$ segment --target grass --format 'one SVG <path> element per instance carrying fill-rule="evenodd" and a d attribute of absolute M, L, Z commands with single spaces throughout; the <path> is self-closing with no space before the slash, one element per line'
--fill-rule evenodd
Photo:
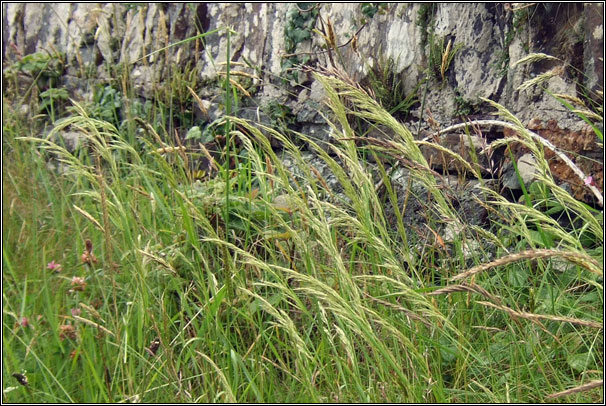
<path fill-rule="evenodd" d="M 218 174 L 193 181 L 190 164 L 201 152 L 179 141 L 161 126 L 164 118 L 127 112 L 119 126 L 89 114 L 96 107 L 75 102 L 51 124 L 47 116 L 30 117 L 11 100 L 5 100 L 3 119 L 3 400 L 11 402 L 283 402 L 543 402 L 554 394 L 569 402 L 602 402 L 603 394 L 591 387 L 603 378 L 603 227 L 602 212 L 576 201 L 553 181 L 539 143 L 501 106 L 495 105 L 505 120 L 518 127 L 518 136 L 506 141 L 524 143 L 542 164 L 535 194 L 526 204 L 511 203 L 483 184 L 482 202 L 489 212 L 490 226 L 482 229 L 465 223 L 454 208 L 452 194 L 430 169 L 410 131 L 356 85 L 333 75 L 315 75 L 327 91 L 333 142 L 326 150 L 301 133 L 297 144 L 275 129 L 227 115 L 222 124 L 227 137 L 222 156 L 212 158 Z M 378 179 L 362 156 L 400 157 L 412 182 L 427 192 L 419 212 L 436 237 L 420 239 L 403 216 L 407 202 L 420 198 L 412 187 L 403 201 L 386 167 L 379 166 Z M 355 144 L 359 137 L 350 126 L 351 118 L 386 127 L 395 134 L 392 140 Z M 304 159 L 299 144 L 303 143 L 324 161 L 342 194 L 330 188 L 327 179 Z M 84 139 L 77 151 L 69 152 L 56 135 L 67 129 L 79 132 Z M 237 93 L 232 89 L 226 64 L 226 108 L 237 105 Z M 270 136 L 283 144 L 282 156 L 271 148 Z M 442 240 L 446 226 L 456 229 L 454 240 Z M 26 375 L 29 384 L 19 385 L 13 373 Z M 283 166 L 284 157 L 295 163 L 296 171 Z M 121 93 L 129 95 L 128 84 L 123 80 Z M 40 138 L 44 125 L 53 129 Z M 572 220 L 563 227 L 556 218 Z M 47 162 L 60 169 L 48 170 Z"/>

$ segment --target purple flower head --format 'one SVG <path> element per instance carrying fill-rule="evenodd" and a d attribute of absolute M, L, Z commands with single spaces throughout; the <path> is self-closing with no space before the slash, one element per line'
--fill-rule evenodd
<path fill-rule="evenodd" d="M 52 270 L 50 271 L 60 272 L 61 268 L 61 264 L 57 263 L 54 260 L 47 264 L 47 269 Z"/>

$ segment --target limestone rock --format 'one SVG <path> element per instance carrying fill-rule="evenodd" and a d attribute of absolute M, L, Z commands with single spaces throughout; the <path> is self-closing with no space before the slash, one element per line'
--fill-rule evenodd
<path fill-rule="evenodd" d="M 603 86 L 603 5 L 588 3 L 537 3 L 512 8 L 509 3 L 364 3 L 320 3 L 307 8 L 291 3 L 2 3 L 4 71 L 27 55 L 35 53 L 64 54 L 67 75 L 79 78 L 66 87 L 74 99 L 90 99 L 91 89 L 85 88 L 90 77 L 104 83 L 125 72 L 133 80 L 137 97 L 152 99 L 159 86 L 170 86 L 173 73 L 171 66 L 196 70 L 197 92 L 218 108 L 224 89 L 219 85 L 225 77 L 229 35 L 230 69 L 241 73 L 232 77 L 257 91 L 250 97 L 242 97 L 240 107 L 255 109 L 276 102 L 290 108 L 297 121 L 295 128 L 318 140 L 331 142 L 329 127 L 319 112 L 326 113 L 323 88 L 308 71 L 292 75 L 291 68 L 305 65 L 313 69 L 330 68 L 376 92 L 384 91 L 397 102 L 416 92 L 417 102 L 412 105 L 406 124 L 413 129 L 428 128 L 429 117 L 442 128 L 469 118 L 484 118 L 494 111 L 478 97 L 486 97 L 503 105 L 527 125 L 538 117 L 537 128 L 555 121 L 561 131 L 571 134 L 582 134 L 585 122 L 536 85 L 520 90 L 520 85 L 547 72 L 556 72 L 542 84 L 549 92 L 583 97 L 583 86 L 589 90 L 594 102 L 603 105 L 603 98 L 598 92 Z M 514 64 L 531 53 L 545 53 L 559 59 L 519 65 Z M 602 150 L 593 142 L 581 154 L 603 154 Z M 595 179 L 603 179 L 603 168 L 587 167 Z M 372 78 L 371 74 L 388 70 L 390 80 Z M 203 32 L 203 38 L 192 39 Z"/>
<path fill-rule="evenodd" d="M 517 168 L 520 176 L 525 186 L 527 186 L 534 180 L 537 173 L 536 160 L 532 154 L 525 154 L 519 158 L 517 162 Z M 506 171 L 503 178 L 503 186 L 513 190 L 517 190 L 521 189 L 519 181 L 513 165 L 510 165 Z"/>
<path fill-rule="evenodd" d="M 445 82 L 433 79 L 428 88 L 425 107 L 430 109 L 435 119 L 445 126 L 456 121 L 460 103 L 465 102 L 482 111 L 478 96 L 487 97 L 503 104 L 523 120 L 529 120 L 539 112 L 547 120 L 565 118 L 571 114 L 552 98 L 534 90 L 516 91 L 521 83 L 553 67 L 548 64 L 513 66 L 514 62 L 532 52 L 552 53 L 575 66 L 587 66 L 584 79 L 591 90 L 603 87 L 603 53 L 602 22 L 594 18 L 602 5 L 580 4 L 567 6 L 567 14 L 547 5 L 539 4 L 525 8 L 535 23 L 524 23 L 522 11 L 512 11 L 501 4 L 467 3 L 438 3 L 429 12 L 424 4 L 382 4 L 363 10 L 359 3 L 329 3 L 320 5 L 314 28 L 321 31 L 332 27 L 337 48 L 331 52 L 332 60 L 326 50 L 326 39 L 311 31 L 296 47 L 297 63 L 322 66 L 334 66 L 342 70 L 355 81 L 364 81 L 371 69 L 380 69 L 389 59 L 393 60 L 393 69 L 403 84 L 403 93 L 409 94 L 432 67 L 428 58 L 432 41 L 441 38 L 459 48 L 445 72 Z M 232 63 L 248 73 L 257 68 L 259 89 L 257 99 L 262 102 L 287 94 L 279 78 L 284 76 L 285 39 L 289 25 L 295 18 L 307 18 L 308 11 L 291 4 L 277 3 L 141 4 L 28 4 L 4 3 L 3 55 L 10 61 L 31 53 L 54 49 L 65 53 L 71 72 L 77 72 L 78 64 L 93 65 L 101 78 L 108 65 L 125 64 L 146 78 L 141 84 L 146 95 L 154 84 L 162 80 L 167 63 L 195 63 L 203 81 L 219 77 L 225 69 L 227 42 L 226 28 L 231 26 L 230 51 Z M 548 82 L 551 92 L 576 94 L 574 77 L 568 71 Z M 312 76 L 302 74 L 298 82 L 316 93 Z M 186 41 L 176 46 L 170 46 L 194 36 L 199 32 L 213 32 L 200 41 Z M 140 73 L 148 67 L 154 71 L 153 75 Z M 583 36 L 587 39 L 586 47 L 578 40 Z M 427 112 L 416 111 L 417 118 Z M 302 89 L 294 89 L 296 97 Z"/>

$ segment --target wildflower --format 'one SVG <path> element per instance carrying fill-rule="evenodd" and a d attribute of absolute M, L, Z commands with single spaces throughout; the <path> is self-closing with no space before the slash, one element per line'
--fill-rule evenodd
<path fill-rule="evenodd" d="M 70 324 L 64 324 L 59 327 L 60 332 L 59 337 L 62 341 L 66 338 L 74 340 L 78 337 L 77 336 L 76 331 L 74 326 Z"/>
<path fill-rule="evenodd" d="M 74 276 L 72 279 L 71 283 L 72 289 L 70 289 L 70 292 L 79 291 L 84 291 L 86 284 L 85 279 L 82 277 Z"/>
<path fill-rule="evenodd" d="M 24 316 L 20 318 L 18 322 L 17 320 L 14 325 L 16 327 L 20 327 L 25 328 L 29 326 L 29 319 L 26 317 Z"/>
<path fill-rule="evenodd" d="M 93 263 L 97 263 L 98 261 L 96 257 L 92 252 L 92 243 L 88 238 L 85 242 L 86 250 L 82 253 L 81 258 L 81 262 L 90 265 L 88 266 L 92 266 Z"/>
<path fill-rule="evenodd" d="M 584 179 L 584 181 L 585 185 L 590 186 L 595 184 L 592 176 L 589 176 Z"/>
<path fill-rule="evenodd" d="M 72 308 L 71 311 L 71 315 L 74 316 L 79 316 L 81 313 L 81 309 L 77 308 Z"/>
<path fill-rule="evenodd" d="M 60 272 L 62 266 L 60 265 L 62 264 L 56 263 L 53 259 L 51 262 L 47 264 L 47 269 L 48 269 L 55 272 Z"/>

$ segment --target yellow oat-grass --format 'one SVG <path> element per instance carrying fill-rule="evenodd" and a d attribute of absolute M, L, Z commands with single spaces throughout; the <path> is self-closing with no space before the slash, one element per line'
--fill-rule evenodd
<path fill-rule="evenodd" d="M 538 75 L 534 78 L 524 82 L 520 86 L 515 89 L 519 91 L 525 90 L 535 85 L 538 85 L 543 83 L 554 77 L 559 75 L 560 72 L 555 68 L 542 74 Z"/>
<path fill-rule="evenodd" d="M 93 223 L 101 232 L 104 232 L 104 228 L 91 214 L 84 210 L 74 204 L 73 207 L 75 209 L 87 219 Z"/>
<path fill-rule="evenodd" d="M 559 58 L 555 57 L 542 53 L 532 53 L 521 59 L 517 61 L 511 66 L 512 68 L 522 64 L 532 63 L 545 60 L 559 60 Z"/>
<path fill-rule="evenodd" d="M 565 94 L 554 93 L 553 96 L 565 100 L 583 107 L 586 107 L 585 103 L 580 99 L 578 97 Z"/>

